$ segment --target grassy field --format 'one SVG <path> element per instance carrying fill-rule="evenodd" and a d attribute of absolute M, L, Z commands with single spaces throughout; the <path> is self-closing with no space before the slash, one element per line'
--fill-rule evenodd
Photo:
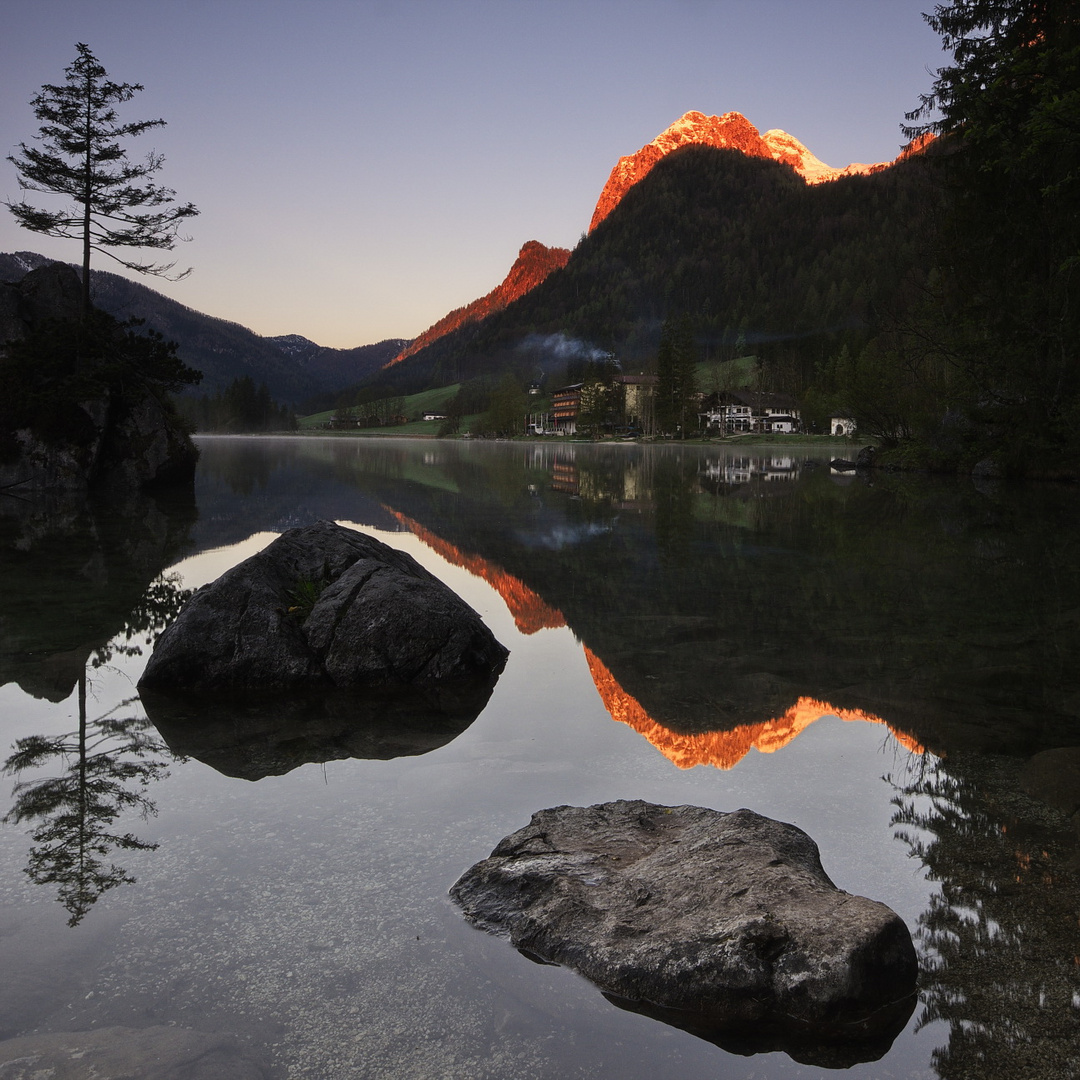
<path fill-rule="evenodd" d="M 401 411 L 402 415 L 419 418 L 425 411 L 440 411 L 459 389 L 460 383 L 447 386 L 404 397 Z M 408 424 L 395 428 L 375 428 L 370 431 L 383 433 L 392 431 L 397 434 L 436 434 L 439 427 L 440 421 L 424 421 L 417 419 Z M 322 429 L 333 417 L 335 410 L 328 410 L 299 418 L 300 430 Z"/>

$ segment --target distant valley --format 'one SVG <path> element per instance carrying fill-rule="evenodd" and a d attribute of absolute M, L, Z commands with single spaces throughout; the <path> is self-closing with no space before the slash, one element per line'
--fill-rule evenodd
<path fill-rule="evenodd" d="M 91 275 L 95 304 L 119 319 L 140 318 L 147 327 L 180 344 L 179 352 L 186 363 L 204 372 L 198 393 L 210 393 L 223 388 L 234 379 L 249 376 L 258 384 L 264 382 L 274 399 L 294 406 L 319 394 L 332 393 L 357 382 L 381 368 L 409 342 L 398 338 L 350 349 L 329 349 L 296 335 L 265 338 L 239 324 L 199 313 L 141 284 L 106 271 L 94 270 Z M 0 280 L 17 280 L 30 270 L 54 261 L 34 252 L 0 253 Z"/>

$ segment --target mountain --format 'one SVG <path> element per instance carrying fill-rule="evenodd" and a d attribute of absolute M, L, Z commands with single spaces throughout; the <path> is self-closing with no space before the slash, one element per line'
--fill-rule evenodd
<path fill-rule="evenodd" d="M 569 249 L 548 247 L 534 239 L 524 244 L 509 272 L 501 284 L 484 296 L 463 307 L 453 310 L 426 330 L 397 354 L 386 366 L 392 366 L 419 352 L 445 335 L 470 323 L 477 322 L 503 309 L 542 282 L 550 273 L 565 266 L 570 256 Z"/>
<path fill-rule="evenodd" d="M 589 228 L 590 233 L 610 213 L 632 186 L 640 181 L 664 157 L 685 145 L 703 145 L 721 149 L 735 149 L 749 156 L 772 159 L 790 166 L 809 183 L 823 183 L 843 176 L 867 173 L 886 167 L 887 163 L 871 165 L 854 163 L 843 169 L 836 169 L 820 161 L 795 137 L 779 129 L 773 129 L 762 134 L 739 112 L 729 112 L 719 116 L 708 116 L 696 110 L 686 113 L 635 154 L 622 157 L 613 168 L 597 203 Z"/>
<path fill-rule="evenodd" d="M 300 335 L 293 334 L 265 338 L 301 366 L 310 378 L 320 385 L 304 395 L 305 399 L 333 393 L 354 384 L 365 375 L 378 370 L 385 366 L 409 344 L 407 339 L 396 338 L 348 349 L 338 349 L 319 345 Z"/>
<path fill-rule="evenodd" d="M 662 322 L 672 313 L 690 314 L 704 359 L 725 359 L 740 348 L 779 360 L 779 389 L 800 393 L 811 382 L 814 364 L 844 345 L 861 349 L 894 301 L 907 274 L 909 292 L 927 258 L 919 223 L 925 214 L 921 146 L 908 147 L 893 163 L 851 164 L 840 170 L 821 162 L 801 141 L 778 129 L 761 133 L 739 112 L 713 116 L 690 111 L 636 153 L 618 160 L 596 204 L 589 233 L 565 262 L 531 283 L 528 290 L 490 313 L 481 306 L 453 313 L 405 349 L 376 379 L 391 392 L 407 392 L 513 369 L 524 379 L 561 371 L 569 358 L 615 353 L 622 363 L 638 369 L 653 362 Z"/>
<path fill-rule="evenodd" d="M 904 314 L 903 305 L 916 302 L 928 263 L 926 215 L 931 212 L 923 158 L 915 156 L 874 172 L 843 176 L 830 183 L 808 184 L 793 168 L 770 157 L 690 143 L 661 156 L 643 178 L 629 187 L 603 220 L 575 248 L 566 265 L 504 309 L 480 321 L 462 326 L 378 376 L 391 392 L 404 393 L 512 370 L 526 380 L 543 371 L 558 379 L 566 368 L 565 346 L 574 342 L 583 354 L 613 352 L 626 370 L 642 370 L 654 361 L 662 323 L 671 315 L 690 315 L 702 360 L 719 361 L 752 351 L 769 367 L 770 389 L 799 395 L 814 381 L 817 365 L 846 346 L 855 355 L 884 324 Z"/>
<path fill-rule="evenodd" d="M 241 325 L 197 312 L 145 286 L 106 271 L 95 270 L 91 272 L 94 303 L 118 319 L 140 318 L 148 328 L 179 344 L 179 356 L 191 366 L 202 371 L 204 377 L 196 392 L 203 394 L 221 390 L 236 378 L 249 375 L 256 383 L 265 383 L 275 401 L 293 404 L 318 393 L 332 391 L 357 382 L 379 368 L 400 351 L 404 341 L 397 339 L 347 350 L 325 348 L 293 334 L 279 339 L 263 337 Z M 0 253 L 0 281 L 16 281 L 29 271 L 54 261 L 35 252 Z"/>

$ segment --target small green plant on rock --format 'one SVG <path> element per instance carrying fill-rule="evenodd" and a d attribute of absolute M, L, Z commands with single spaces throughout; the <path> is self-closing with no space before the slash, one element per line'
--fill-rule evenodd
<path fill-rule="evenodd" d="M 300 578 L 289 595 L 290 605 L 287 609 L 287 614 L 295 617 L 302 621 L 307 619 L 325 588 L 329 583 L 324 577 L 317 580 Z"/>

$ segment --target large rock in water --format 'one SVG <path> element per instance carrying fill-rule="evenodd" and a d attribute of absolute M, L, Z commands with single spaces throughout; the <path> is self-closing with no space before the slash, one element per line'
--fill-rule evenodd
<path fill-rule="evenodd" d="M 139 685 L 152 690 L 172 692 L 287 691 L 320 688 L 337 690 L 423 688 L 436 698 L 452 697 L 481 683 L 492 686 L 509 652 L 497 641 L 476 612 L 411 557 L 361 533 L 326 521 L 287 531 L 266 548 L 197 591 L 175 621 L 159 638 Z"/>
<path fill-rule="evenodd" d="M 729 814 L 694 806 L 666 807 L 639 801 L 619 801 L 582 808 L 563 806 L 537 812 L 528 826 L 501 840 L 490 857 L 470 868 L 450 890 L 468 920 L 482 929 L 509 937 L 513 945 L 532 958 L 569 966 L 595 983 L 616 1004 L 674 1024 L 740 1054 L 783 1049 L 798 1061 L 836 1067 L 881 1057 L 905 1024 L 915 1005 L 917 958 L 906 924 L 885 905 L 838 890 L 823 870 L 815 842 L 800 829 L 743 809 Z"/>

